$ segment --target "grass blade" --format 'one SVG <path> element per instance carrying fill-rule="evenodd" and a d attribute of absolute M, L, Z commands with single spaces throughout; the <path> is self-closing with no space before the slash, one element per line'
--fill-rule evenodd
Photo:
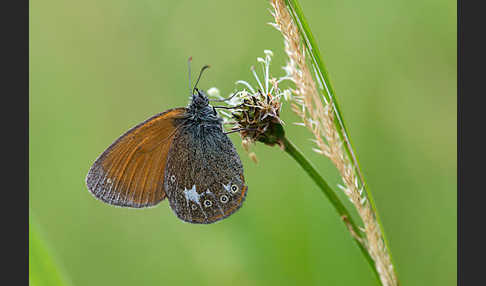
<path fill-rule="evenodd" d="M 39 233 L 39 226 L 30 217 L 29 222 L 29 286 L 66 286 L 70 285 L 66 281 L 52 257 L 46 244 Z"/>

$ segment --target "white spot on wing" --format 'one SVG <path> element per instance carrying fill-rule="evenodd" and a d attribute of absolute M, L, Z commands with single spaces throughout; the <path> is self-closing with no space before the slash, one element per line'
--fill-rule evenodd
<path fill-rule="evenodd" d="M 229 193 L 231 194 L 231 189 L 230 191 L 231 186 L 231 182 L 230 182 L 226 185 L 222 184 L 223 188 Z"/>
<path fill-rule="evenodd" d="M 207 215 L 202 206 L 200 202 L 200 200 L 201 196 L 205 193 L 198 194 L 195 186 L 194 184 L 192 188 L 188 190 L 186 189 L 183 191 L 186 199 L 187 205 L 188 206 L 189 206 L 189 202 L 192 201 L 196 203 L 191 205 L 192 210 L 196 210 L 197 209 L 196 204 L 197 204 L 204 215 L 204 216 L 207 220 Z"/>
<path fill-rule="evenodd" d="M 197 193 L 195 184 L 190 190 L 185 189 L 184 192 L 185 197 L 188 202 L 191 201 L 195 202 L 198 204 L 200 204 L 200 199 L 201 195 Z"/>

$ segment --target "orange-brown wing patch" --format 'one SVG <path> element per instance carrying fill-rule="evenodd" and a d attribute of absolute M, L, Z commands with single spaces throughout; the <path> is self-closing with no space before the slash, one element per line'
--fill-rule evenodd
<path fill-rule="evenodd" d="M 163 200 L 166 196 L 164 189 L 164 174 L 168 153 L 175 134 L 185 112 L 186 108 L 176 108 L 154 116 L 131 129 L 114 142 L 93 164 L 87 176 L 86 181 L 88 188 L 93 195 L 104 202 L 115 205 L 138 208 L 152 206 Z"/>

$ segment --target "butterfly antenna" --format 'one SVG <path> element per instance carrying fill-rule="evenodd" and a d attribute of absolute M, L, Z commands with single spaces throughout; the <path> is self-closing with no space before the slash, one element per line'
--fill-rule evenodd
<path fill-rule="evenodd" d="M 194 91 L 197 87 L 197 85 L 202 75 L 203 71 L 210 67 L 210 65 L 206 65 L 202 67 L 199 74 L 198 78 L 195 84 L 193 89 L 192 90 L 193 93 Z"/>
<path fill-rule="evenodd" d="M 188 60 L 188 73 L 189 85 L 189 89 L 190 93 L 194 90 L 192 89 L 191 74 L 191 68 L 192 56 L 190 56 Z"/>

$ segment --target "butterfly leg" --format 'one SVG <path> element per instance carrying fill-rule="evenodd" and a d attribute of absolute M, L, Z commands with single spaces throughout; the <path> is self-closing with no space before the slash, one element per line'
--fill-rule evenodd
<path fill-rule="evenodd" d="M 258 129 L 246 128 L 241 128 L 233 130 L 226 132 L 223 133 L 227 135 L 228 134 L 239 132 L 242 131 L 258 131 Z"/>

